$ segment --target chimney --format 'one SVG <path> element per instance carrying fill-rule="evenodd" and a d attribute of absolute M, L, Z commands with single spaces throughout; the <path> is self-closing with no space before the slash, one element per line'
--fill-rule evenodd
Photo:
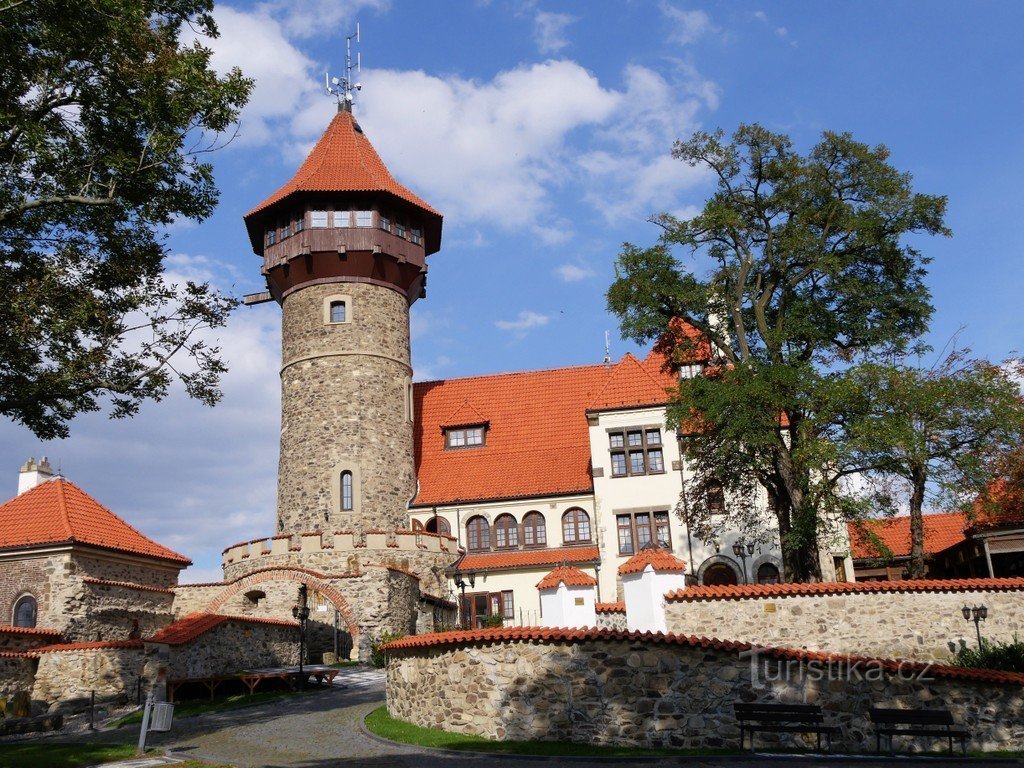
<path fill-rule="evenodd" d="M 19 472 L 18 495 L 19 495 L 51 479 L 54 475 L 53 471 L 48 461 L 47 457 L 43 456 L 39 462 L 30 457 L 26 463 L 22 466 Z"/>

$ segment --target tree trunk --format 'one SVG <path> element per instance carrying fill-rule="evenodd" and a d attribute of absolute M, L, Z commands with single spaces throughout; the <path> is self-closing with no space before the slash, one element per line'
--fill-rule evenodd
<path fill-rule="evenodd" d="M 909 579 L 924 579 L 926 574 L 924 543 L 923 506 L 925 496 L 926 476 L 923 468 L 914 468 L 911 474 L 912 490 L 910 500 L 910 522 L 911 546 L 910 563 L 908 573 Z"/>
<path fill-rule="evenodd" d="M 775 451 L 775 467 L 779 481 L 777 485 L 779 506 L 778 512 L 783 560 L 792 581 L 805 582 L 818 582 L 822 580 L 817 535 L 816 512 L 804 508 L 804 494 L 795 472 L 788 446 L 781 444 Z M 785 515 L 786 534 L 783 533 L 783 511 Z M 810 531 L 808 534 L 808 513 L 810 518 Z"/>

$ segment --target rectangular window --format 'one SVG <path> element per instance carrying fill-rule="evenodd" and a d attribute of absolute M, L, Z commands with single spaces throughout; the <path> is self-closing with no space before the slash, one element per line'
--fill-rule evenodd
<path fill-rule="evenodd" d="M 502 604 L 502 615 L 506 618 L 514 618 L 514 605 L 513 592 L 510 590 L 501 592 Z"/>
<path fill-rule="evenodd" d="M 652 427 L 609 432 L 609 444 L 611 453 L 612 477 L 618 477 L 665 473 L 665 465 L 662 444 L 661 429 Z"/>
<path fill-rule="evenodd" d="M 418 244 L 422 244 L 422 228 L 414 226 L 410 228 L 410 239 L 413 243 Z"/>
<path fill-rule="evenodd" d="M 380 213 L 379 218 L 379 229 L 390 232 L 391 228 L 391 224 L 390 219 Z"/>
<path fill-rule="evenodd" d="M 276 229 L 271 229 L 266 231 L 266 241 L 267 245 L 274 245 L 277 240 L 277 236 Z"/>
<path fill-rule="evenodd" d="M 352 213 L 348 210 L 340 210 L 334 212 L 334 227 L 347 228 L 352 226 Z M 358 217 L 359 213 L 357 211 L 356 216 Z"/>
<path fill-rule="evenodd" d="M 314 210 L 310 212 L 311 228 L 328 228 L 328 212 L 325 210 Z"/>
<path fill-rule="evenodd" d="M 399 237 L 406 238 L 406 228 L 404 223 L 396 221 L 395 226 L 395 232 Z"/>
<path fill-rule="evenodd" d="M 619 551 L 620 555 L 628 556 L 634 554 L 656 537 L 658 544 L 671 550 L 670 521 L 668 511 L 658 511 L 653 513 L 646 512 L 616 515 Z"/>
<path fill-rule="evenodd" d="M 290 222 L 284 224 L 282 228 L 282 239 L 285 239 L 291 236 L 291 226 Z"/>
<path fill-rule="evenodd" d="M 356 227 L 363 228 L 367 228 L 372 227 L 373 219 L 373 212 L 369 210 L 359 210 L 355 212 L 355 217 Z"/>
<path fill-rule="evenodd" d="M 346 322 L 346 303 L 343 301 L 335 301 L 330 303 L 330 315 L 332 323 L 342 323 Z"/>
<path fill-rule="evenodd" d="M 294 226 L 294 230 L 296 234 L 304 230 L 304 215 L 300 214 L 299 218 L 295 222 Z"/>
<path fill-rule="evenodd" d="M 484 427 L 467 427 L 469 428 L 450 429 L 445 431 L 446 439 L 446 447 L 451 448 L 457 448 L 474 447 L 484 445 Z"/>

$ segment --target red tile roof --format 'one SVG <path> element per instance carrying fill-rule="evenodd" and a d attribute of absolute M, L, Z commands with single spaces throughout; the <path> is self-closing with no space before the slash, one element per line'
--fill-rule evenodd
<path fill-rule="evenodd" d="M 263 618 L 200 613 L 193 613 L 183 617 L 152 635 L 146 641 L 171 645 L 181 645 L 191 641 L 226 622 L 235 622 L 276 625 L 297 628 L 298 624 L 294 622 Z"/>
<path fill-rule="evenodd" d="M 0 635 L 9 634 L 49 636 L 59 637 L 62 634 L 60 630 L 31 627 L 6 626 L 0 625 Z"/>
<path fill-rule="evenodd" d="M 1003 478 L 991 483 L 973 504 L 973 519 L 968 525 L 969 531 L 985 531 L 1009 527 L 1024 527 L 1024 493 L 1010 484 Z"/>
<path fill-rule="evenodd" d="M 190 564 L 190 560 L 148 538 L 87 494 L 76 485 L 62 478 L 55 478 L 39 485 L 0 506 L 0 549 L 6 549 L 73 542 L 146 556 L 172 562 L 184 566 Z"/>
<path fill-rule="evenodd" d="M 564 547 L 517 551 L 467 554 L 458 564 L 457 570 L 461 572 L 537 567 L 574 562 L 594 562 L 600 559 L 598 547 Z"/>
<path fill-rule="evenodd" d="M 849 523 L 848 527 L 851 543 L 851 554 L 854 559 L 866 559 L 885 558 L 889 556 L 884 547 L 892 551 L 892 557 L 905 557 L 911 554 L 910 516 L 902 516 L 886 519 L 875 519 Z M 966 537 L 964 533 L 967 521 L 963 512 L 927 514 L 923 516 L 924 534 L 924 550 L 926 554 L 936 554 L 964 541 Z"/>
<path fill-rule="evenodd" d="M 42 653 L 66 651 L 95 650 L 110 649 L 123 649 L 142 648 L 144 645 L 144 641 L 140 639 L 129 639 L 131 640 L 86 642 L 55 644 L 32 649 L 32 653 Z"/>
<path fill-rule="evenodd" d="M 595 610 L 599 613 L 610 613 L 625 612 L 625 602 L 599 602 L 595 604 Z"/>
<path fill-rule="evenodd" d="M 985 669 L 955 667 L 908 661 L 773 647 L 759 647 L 748 643 L 695 636 L 589 628 L 577 629 L 538 627 L 509 627 L 407 636 L 382 646 L 389 653 L 439 647 L 482 645 L 516 641 L 567 643 L 598 640 L 635 642 L 642 641 L 658 644 L 684 646 L 737 653 L 756 649 L 758 653 L 770 657 L 837 664 L 857 664 L 862 670 L 865 663 L 877 665 L 889 673 L 904 675 L 922 672 L 939 677 L 1024 686 L 1024 673 L 1005 672 Z"/>
<path fill-rule="evenodd" d="M 436 222 L 436 232 L 432 239 L 428 230 L 427 254 L 432 253 L 439 249 L 441 214 L 406 187 L 395 180 L 351 113 L 339 110 L 302 165 L 289 181 L 244 216 L 248 225 L 252 225 L 251 218 L 273 205 L 297 194 L 313 192 L 386 192 L 421 209 Z M 253 241 L 253 245 L 262 247 L 262 232 Z"/>
<path fill-rule="evenodd" d="M 684 572 L 687 566 L 685 562 L 666 550 L 659 547 L 645 547 L 617 569 L 619 575 L 643 572 L 647 565 L 651 565 L 656 572 Z"/>
<path fill-rule="evenodd" d="M 597 582 L 595 578 L 586 574 L 578 568 L 572 566 L 560 565 L 555 568 L 542 579 L 536 586 L 537 590 L 556 589 L 563 583 L 568 587 L 573 586 L 596 586 Z"/>
<path fill-rule="evenodd" d="M 174 589 L 139 584 L 131 582 L 117 581 L 100 579 L 92 577 L 83 577 L 81 582 L 95 585 L 117 587 L 141 591 L 148 591 L 161 593 L 174 594 Z"/>
<path fill-rule="evenodd" d="M 881 581 L 852 582 L 788 583 L 761 585 L 714 586 L 695 586 L 673 591 L 665 595 L 666 600 L 688 601 L 731 600 L 749 598 L 782 598 L 786 597 L 862 593 L 966 592 L 981 591 L 1003 592 L 1024 590 L 1024 576 L 1015 578 Z"/>
<path fill-rule="evenodd" d="M 661 357 L 653 353 L 642 364 L 629 354 L 613 366 L 596 365 L 416 383 L 414 389 L 416 420 L 414 433 L 419 489 L 414 505 L 419 507 L 460 502 L 554 496 L 591 492 L 589 427 L 585 410 L 594 403 L 636 407 L 664 404 L 669 399 L 664 390 L 675 385 L 674 376 L 661 370 Z M 485 446 L 446 451 L 441 427 L 465 413 L 474 413 L 473 422 L 489 422 Z"/>

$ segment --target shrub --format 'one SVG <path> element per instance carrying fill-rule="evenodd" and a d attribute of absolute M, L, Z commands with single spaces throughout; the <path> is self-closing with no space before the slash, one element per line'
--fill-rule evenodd
<path fill-rule="evenodd" d="M 499 628 L 504 626 L 504 617 L 500 614 L 491 614 L 486 617 L 485 626 L 489 628 Z"/>
<path fill-rule="evenodd" d="M 371 663 L 374 668 L 384 668 L 386 661 L 385 653 L 381 648 L 386 644 L 400 639 L 404 637 L 404 633 L 398 633 L 384 632 L 379 639 L 371 643 Z"/>
<path fill-rule="evenodd" d="M 1024 644 L 1015 634 L 1012 642 L 999 642 L 982 639 L 981 649 L 965 646 L 958 651 L 954 661 L 954 665 L 962 667 L 980 668 L 1024 673 Z"/>

